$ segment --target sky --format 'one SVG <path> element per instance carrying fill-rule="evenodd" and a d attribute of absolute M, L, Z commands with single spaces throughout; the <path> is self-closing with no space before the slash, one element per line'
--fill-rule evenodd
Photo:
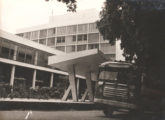
<path fill-rule="evenodd" d="M 0 0 L 0 29 L 11 33 L 15 33 L 16 31 L 16 29 L 33 26 L 44 24 L 48 23 L 48 19 L 52 14 L 52 9 L 53 11 L 53 15 L 61 15 L 67 13 L 67 8 L 65 4 L 57 2 L 57 0 L 53 0 L 49 2 L 47 2 L 44 0 Z M 102 7 L 105 0 L 77 0 L 77 11 L 82 10 L 94 8 L 99 11 L 100 11 Z"/>

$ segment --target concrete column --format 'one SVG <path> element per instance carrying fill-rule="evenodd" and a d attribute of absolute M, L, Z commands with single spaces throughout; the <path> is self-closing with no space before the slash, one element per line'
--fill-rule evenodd
<path fill-rule="evenodd" d="M 55 74 L 51 73 L 50 84 L 50 88 L 52 88 L 53 87 L 53 83 L 54 75 Z"/>
<path fill-rule="evenodd" d="M 88 38 L 89 34 L 88 36 L 89 28 L 89 22 L 87 25 L 87 46 L 86 50 L 90 49 L 89 48 L 89 40 Z"/>
<path fill-rule="evenodd" d="M 76 35 L 76 43 L 75 48 L 75 52 L 77 52 L 78 39 L 78 24 L 75 26 L 77 26 Z"/>
<path fill-rule="evenodd" d="M 37 65 L 38 59 L 38 51 L 35 52 L 34 65 Z"/>
<path fill-rule="evenodd" d="M 32 86 L 33 89 L 35 89 L 36 76 L 37 70 L 35 69 L 33 73 Z"/>
<path fill-rule="evenodd" d="M 71 87 L 72 97 L 73 101 L 78 101 L 77 96 L 77 90 L 76 85 L 75 72 L 75 65 L 72 65 L 69 70 L 69 80 Z"/>
<path fill-rule="evenodd" d="M 13 86 L 14 84 L 15 71 L 15 65 L 12 66 L 10 81 L 10 85 Z"/>
<path fill-rule="evenodd" d="M 99 32 L 99 50 L 101 50 L 101 36 Z"/>
<path fill-rule="evenodd" d="M 66 101 L 69 94 L 71 90 L 71 86 L 70 84 L 67 90 L 66 90 L 62 98 L 62 101 Z"/>
<path fill-rule="evenodd" d="M 79 99 L 79 78 L 77 78 L 77 96 Z"/>
<path fill-rule="evenodd" d="M 89 100 L 92 102 L 94 97 L 93 94 L 92 85 L 91 76 L 91 72 L 87 72 L 86 75 L 86 80 L 87 88 L 89 96 Z"/>
<path fill-rule="evenodd" d="M 13 60 L 16 60 L 17 58 L 17 52 L 18 46 L 16 46 L 15 45 L 14 50 Z"/>
<path fill-rule="evenodd" d="M 88 90 L 86 88 L 85 92 L 80 101 L 84 102 L 88 93 Z"/>

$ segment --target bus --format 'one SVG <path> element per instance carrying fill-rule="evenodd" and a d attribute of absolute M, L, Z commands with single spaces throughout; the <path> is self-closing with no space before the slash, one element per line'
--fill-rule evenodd
<path fill-rule="evenodd" d="M 116 62 L 108 61 L 110 62 L 105 62 L 100 65 L 99 68 L 98 80 L 96 84 L 95 94 L 94 101 L 96 104 L 100 104 L 104 107 L 102 107 L 103 111 L 106 116 L 110 116 L 114 113 L 113 112 L 118 110 L 125 109 L 129 110 L 129 111 L 137 109 L 137 102 L 140 94 L 141 86 L 141 73 L 136 71 L 136 70 L 132 63 Z"/>

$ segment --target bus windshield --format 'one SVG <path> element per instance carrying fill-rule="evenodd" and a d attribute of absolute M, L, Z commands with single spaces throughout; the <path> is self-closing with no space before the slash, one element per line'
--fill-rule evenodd
<path fill-rule="evenodd" d="M 99 80 L 107 81 L 110 80 L 116 81 L 117 80 L 119 82 L 124 83 L 128 81 L 133 80 L 135 76 L 133 74 L 131 71 L 119 71 L 121 70 L 117 71 L 110 71 L 102 70 L 101 72 L 100 70 L 99 76 Z"/>
<path fill-rule="evenodd" d="M 99 75 L 99 79 L 102 80 L 117 80 L 117 76 L 118 72 L 106 71 L 101 71 Z"/>

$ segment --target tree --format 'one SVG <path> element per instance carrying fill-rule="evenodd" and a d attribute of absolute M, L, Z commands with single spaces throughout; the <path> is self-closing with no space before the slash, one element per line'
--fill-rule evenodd
<path fill-rule="evenodd" d="M 100 14 L 101 19 L 97 22 L 97 27 L 98 25 L 99 30 L 105 39 L 108 39 L 111 44 L 114 44 L 116 40 L 120 39 L 121 41 L 121 47 L 124 51 L 123 55 L 124 55 L 127 61 L 131 61 L 134 60 L 136 65 L 140 68 L 143 68 L 148 80 L 153 81 L 151 86 L 153 87 L 153 84 L 156 88 L 160 88 L 162 82 L 165 82 L 164 78 L 165 78 L 165 37 L 165 3 L 161 0 L 156 0 L 158 1 L 152 0 L 106 0 L 105 5 L 102 10 Z M 162 88 L 164 89 L 163 85 Z"/>
<path fill-rule="evenodd" d="M 68 9 L 68 11 L 70 11 L 75 12 L 77 7 L 76 2 L 76 0 L 57 0 L 58 2 L 62 2 L 66 4 Z M 44 0 L 48 2 L 49 1 L 51 0 Z"/>

